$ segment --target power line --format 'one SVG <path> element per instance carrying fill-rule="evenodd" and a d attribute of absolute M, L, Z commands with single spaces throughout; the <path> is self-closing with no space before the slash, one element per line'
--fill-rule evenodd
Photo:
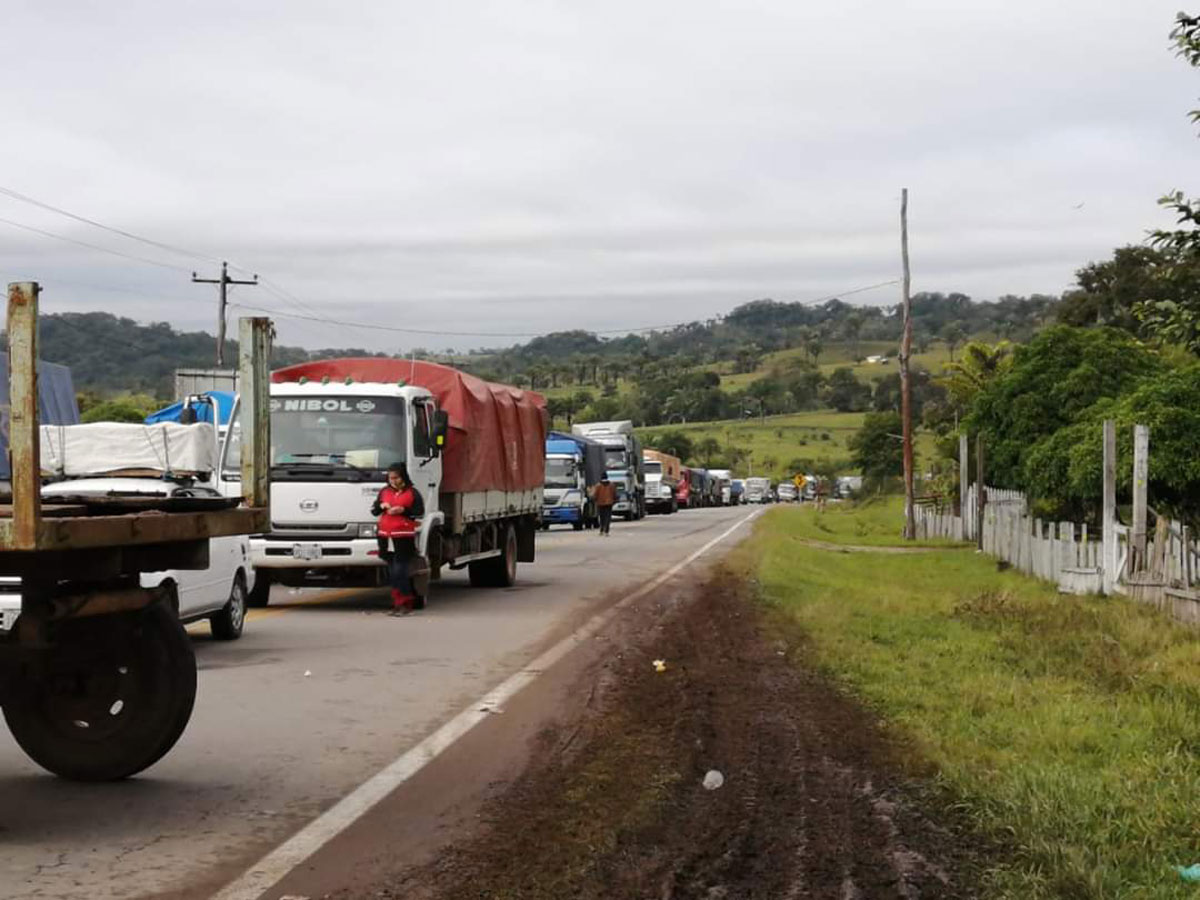
<path fill-rule="evenodd" d="M 220 262 L 217 258 L 138 235 L 134 233 L 106 224 L 52 205 L 6 187 L 0 186 L 0 193 L 11 198 L 104 230 L 169 252 L 213 262 Z"/>
<path fill-rule="evenodd" d="M 344 327 L 380 331 L 433 336 L 526 338 L 542 336 L 548 332 L 464 332 L 414 328 L 336 319 L 314 315 L 302 315 L 285 312 L 276 308 L 246 304 L 232 303 L 230 305 L 251 310 L 273 313 L 281 317 L 317 322 Z M 655 331 L 665 331 L 691 324 L 690 321 L 667 324 L 591 331 L 595 335 L 628 334 Z M 837 299 L 899 283 L 899 278 L 853 289 L 800 303 L 807 306 L 817 305 Z"/>
<path fill-rule="evenodd" d="M 182 272 L 190 273 L 190 269 L 168 263 L 119 251 L 61 235 L 18 222 L 4 218 L 0 218 L 0 223 L 47 237 L 96 251 L 151 265 Z"/>

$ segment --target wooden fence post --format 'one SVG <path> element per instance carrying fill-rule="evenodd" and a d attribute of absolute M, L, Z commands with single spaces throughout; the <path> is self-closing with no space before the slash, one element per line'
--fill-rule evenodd
<path fill-rule="evenodd" d="M 983 516 L 985 504 L 984 471 L 984 446 L 981 434 L 976 436 L 976 467 L 977 471 L 976 486 L 976 526 L 977 532 L 976 536 L 977 548 L 983 550 Z"/>
<path fill-rule="evenodd" d="M 1110 419 L 1103 422 L 1103 505 L 1101 526 L 1102 552 L 1101 564 L 1103 592 L 1107 595 L 1114 594 L 1118 576 L 1117 570 L 1119 549 L 1116 528 L 1117 521 L 1116 508 L 1116 438 L 1115 421 Z"/>
<path fill-rule="evenodd" d="M 1149 434 L 1149 426 L 1135 425 L 1134 430 L 1133 512 L 1133 518 L 1131 540 L 1131 563 L 1129 567 L 1130 572 L 1142 571 L 1146 565 L 1147 533 L 1147 506 Z"/>

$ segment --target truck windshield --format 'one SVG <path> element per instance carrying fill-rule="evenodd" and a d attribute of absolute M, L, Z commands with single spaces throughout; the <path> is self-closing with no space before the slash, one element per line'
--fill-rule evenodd
<path fill-rule="evenodd" d="M 609 470 L 618 470 L 626 468 L 626 451 L 623 447 L 617 446 L 605 447 L 605 467 Z"/>
<path fill-rule="evenodd" d="M 662 471 L 662 466 L 661 462 L 655 461 L 644 461 L 644 471 L 646 475 L 661 475 Z"/>
<path fill-rule="evenodd" d="M 405 462 L 406 455 L 405 400 L 395 397 L 276 397 L 271 399 L 272 469 L 292 470 L 307 477 L 361 479 L 365 475 L 382 480 L 386 467 L 395 462 Z"/>
<path fill-rule="evenodd" d="M 576 486 L 576 464 L 574 460 L 565 458 L 547 458 L 545 465 L 545 483 L 546 487 L 565 488 L 571 488 Z"/>

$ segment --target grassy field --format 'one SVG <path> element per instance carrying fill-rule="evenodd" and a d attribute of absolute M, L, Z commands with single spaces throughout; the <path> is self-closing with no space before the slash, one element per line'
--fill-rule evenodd
<path fill-rule="evenodd" d="M 912 747 L 914 773 L 933 767 L 938 785 L 955 811 L 1002 851 L 980 888 L 988 898 L 1195 898 L 1198 887 L 1184 884 L 1171 866 L 1200 862 L 1200 834 L 1193 811 L 1200 792 L 1200 644 L 1192 633 L 1145 607 L 1123 600 L 1058 596 L 1053 588 L 1008 571 L 966 549 L 910 555 L 878 553 L 839 554 L 807 547 L 798 539 L 812 534 L 812 510 L 788 507 L 771 510 L 737 552 L 736 563 L 758 578 L 763 599 L 805 631 L 811 643 L 800 650 L 880 714 Z M 887 506 L 840 513 L 839 533 L 860 516 L 866 535 L 854 535 L 859 543 L 878 533 Z"/>
<path fill-rule="evenodd" d="M 789 534 L 795 537 L 835 544 L 865 546 L 889 546 L 897 544 L 902 531 L 904 514 L 903 497 L 893 495 L 852 503 L 829 503 L 824 511 L 818 512 L 810 505 L 802 508 L 805 515 L 792 517 L 788 524 Z M 944 539 L 932 539 L 907 546 L 944 547 L 960 545 L 956 542 Z"/>
<path fill-rule="evenodd" d="M 643 441 L 647 446 L 656 447 L 655 436 L 667 430 L 683 432 L 695 442 L 713 436 L 723 448 L 734 446 L 749 450 L 754 473 L 779 478 L 790 477 L 789 463 L 796 459 L 828 462 L 841 474 L 853 474 L 857 471 L 852 462 L 848 442 L 862 425 L 865 413 L 841 413 L 825 410 L 766 417 L 765 421 L 758 418 L 658 426 L 641 430 Z M 931 458 L 935 451 L 932 434 L 918 433 L 915 444 L 918 460 Z M 742 476 L 749 474 L 750 465 L 743 465 L 737 475 Z"/>

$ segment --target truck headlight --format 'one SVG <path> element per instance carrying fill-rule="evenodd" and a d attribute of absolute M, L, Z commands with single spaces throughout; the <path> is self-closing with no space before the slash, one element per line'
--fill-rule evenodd
<path fill-rule="evenodd" d="M 373 538 L 377 536 L 377 527 L 375 523 L 360 523 L 358 526 L 358 536 L 361 538 Z"/>

